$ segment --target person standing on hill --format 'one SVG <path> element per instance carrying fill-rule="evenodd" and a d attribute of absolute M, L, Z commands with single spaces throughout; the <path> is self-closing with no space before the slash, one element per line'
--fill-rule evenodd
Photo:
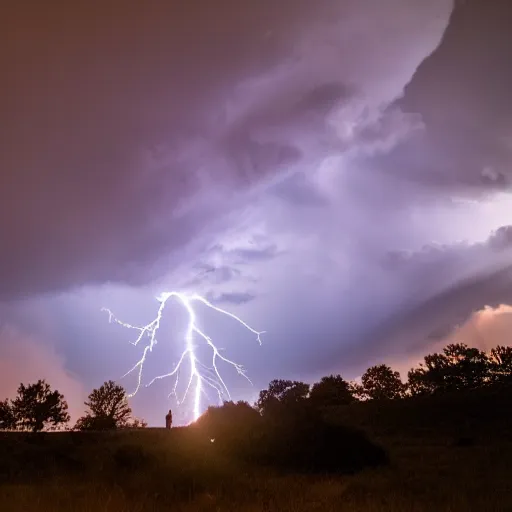
<path fill-rule="evenodd" d="M 172 423 L 172 413 L 170 409 L 165 418 L 166 422 L 166 429 L 171 429 Z"/>

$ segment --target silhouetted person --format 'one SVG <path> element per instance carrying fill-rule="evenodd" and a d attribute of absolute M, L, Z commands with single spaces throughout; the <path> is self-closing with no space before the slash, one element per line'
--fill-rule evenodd
<path fill-rule="evenodd" d="M 170 409 L 165 418 L 166 420 L 166 429 L 171 429 L 172 423 L 172 413 Z"/>

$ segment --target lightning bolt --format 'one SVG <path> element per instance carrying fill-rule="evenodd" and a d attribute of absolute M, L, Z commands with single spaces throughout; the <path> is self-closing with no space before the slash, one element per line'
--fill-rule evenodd
<path fill-rule="evenodd" d="M 157 299 L 160 303 L 156 317 L 149 323 L 143 326 L 135 326 L 120 320 L 107 308 L 101 308 L 109 314 L 109 321 L 138 332 L 137 338 L 131 343 L 136 346 L 145 338 L 150 339 L 143 351 L 141 358 L 121 377 L 123 378 L 134 372 L 137 372 L 137 384 L 135 390 L 127 396 L 133 397 L 141 388 L 144 365 L 149 354 L 157 343 L 157 335 L 167 302 L 171 299 L 175 299 L 180 302 L 188 314 L 188 323 L 184 338 L 185 348 L 173 370 L 167 373 L 153 378 L 145 387 L 151 386 L 155 381 L 167 378 L 174 378 L 174 385 L 169 397 L 174 395 L 180 405 L 187 397 L 191 389 L 193 389 L 193 416 L 195 422 L 201 413 L 201 398 L 208 388 L 214 390 L 218 396 L 220 404 L 225 396 L 231 401 L 231 396 L 228 388 L 219 371 L 218 363 L 223 362 L 235 369 L 239 375 L 252 384 L 242 365 L 222 355 L 210 336 L 199 328 L 196 314 L 193 307 L 194 303 L 201 303 L 216 312 L 231 318 L 255 335 L 258 342 L 261 346 L 261 335 L 266 331 L 257 331 L 233 313 L 216 306 L 200 295 L 194 294 L 189 295 L 176 291 L 162 293 Z M 195 339 L 201 340 L 212 350 L 211 366 L 204 365 L 197 357 L 194 343 Z M 188 364 L 189 371 L 188 381 L 183 396 L 179 399 L 177 389 L 181 370 Z"/>

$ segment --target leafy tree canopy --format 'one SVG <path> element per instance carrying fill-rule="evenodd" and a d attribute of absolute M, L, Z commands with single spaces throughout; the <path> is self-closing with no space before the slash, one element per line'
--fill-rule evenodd
<path fill-rule="evenodd" d="M 393 370 L 385 364 L 369 367 L 363 375 L 361 379 L 361 392 L 364 398 L 375 400 L 379 400 L 396 399 L 404 397 L 406 389 L 406 385 L 401 380 L 399 372 Z"/>
<path fill-rule="evenodd" d="M 271 413 L 282 407 L 292 407 L 305 401 L 309 394 L 310 386 L 303 382 L 287 380 L 272 380 L 267 390 L 260 391 L 258 400 L 256 403 L 256 407 L 263 415 Z"/>
<path fill-rule="evenodd" d="M 512 347 L 508 346 L 497 346 L 490 351 L 489 358 L 489 365 L 490 377 L 492 382 L 512 382 Z"/>
<path fill-rule="evenodd" d="M 122 386 L 117 384 L 114 381 L 110 380 L 91 392 L 85 404 L 88 408 L 86 415 L 78 420 L 75 428 L 81 430 L 108 430 L 130 426 L 130 421 L 132 417 L 132 411 L 128 403 L 126 392 Z"/>
<path fill-rule="evenodd" d="M 7 399 L 0 402 L 0 430 L 11 430 L 15 429 L 16 425 L 16 421 L 14 415 L 12 407 L 9 401 Z"/>
<path fill-rule="evenodd" d="M 457 344 L 451 344 L 444 348 L 442 353 L 435 353 L 424 357 L 424 364 L 420 364 L 419 368 L 410 370 L 408 374 L 409 388 L 412 394 L 428 394 L 477 388 L 489 381 L 489 360 L 486 354 L 478 349 L 469 347 L 461 342 Z"/>
<path fill-rule="evenodd" d="M 350 384 L 339 375 L 330 375 L 323 378 L 312 386 L 309 398 L 311 402 L 314 406 L 333 406 L 350 404 L 356 400 L 353 388 Z"/>
<path fill-rule="evenodd" d="M 12 411 L 17 429 L 30 430 L 35 432 L 50 428 L 55 428 L 69 422 L 68 406 L 63 396 L 57 390 L 52 391 L 50 385 L 43 380 L 39 380 L 35 383 L 27 386 L 20 384 L 16 397 L 12 402 Z"/>

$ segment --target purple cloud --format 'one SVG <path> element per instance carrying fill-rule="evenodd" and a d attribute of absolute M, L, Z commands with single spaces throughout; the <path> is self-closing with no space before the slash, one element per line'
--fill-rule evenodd
<path fill-rule="evenodd" d="M 166 289 L 192 290 L 224 302 L 267 333 L 262 347 L 251 347 L 219 322 L 211 330 L 245 361 L 257 388 L 275 377 L 314 378 L 330 371 L 355 372 L 372 361 L 425 348 L 487 305 L 510 304 L 510 176 L 512 115 L 508 96 L 511 88 L 509 31 L 512 9 L 506 0 L 454 2 L 393 0 L 372 3 L 331 0 L 266 3 L 223 0 L 214 3 L 188 2 L 179 9 L 156 2 L 126 5 L 113 16 L 103 3 L 92 3 L 86 13 L 69 8 L 33 7 L 33 23 L 15 6 L 2 21 L 7 39 L 0 52 L 7 81 L 2 103 L 3 120 L 0 136 L 0 264 L 0 313 L 7 322 L 44 340 L 65 354 L 66 365 L 88 386 L 122 374 L 136 353 L 99 313 L 100 306 L 110 306 L 122 316 L 142 322 L 152 318 L 157 294 Z M 155 423 L 167 405 L 149 391 L 135 405 Z M 168 349 L 158 361 L 170 361 L 174 344 L 161 342 Z"/>

